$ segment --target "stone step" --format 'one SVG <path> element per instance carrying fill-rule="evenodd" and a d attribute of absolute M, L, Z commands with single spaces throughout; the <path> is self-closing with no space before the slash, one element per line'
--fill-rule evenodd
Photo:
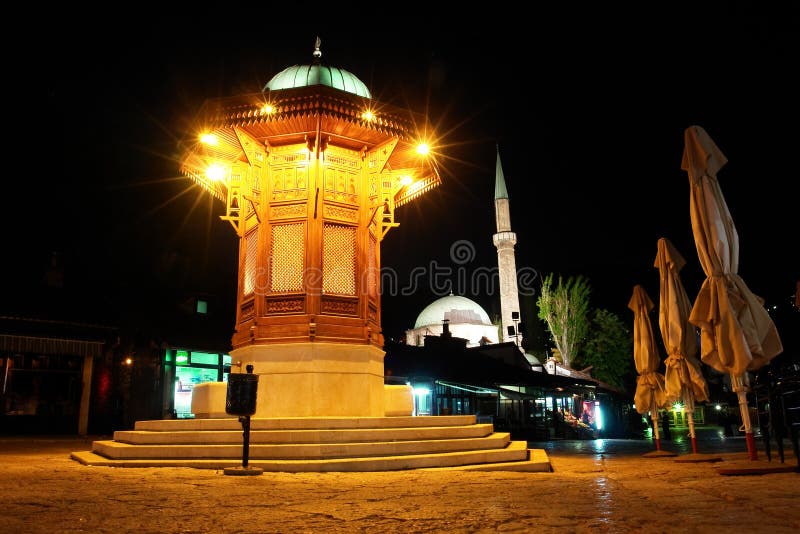
<path fill-rule="evenodd" d="M 340 443 L 459 439 L 490 436 L 494 430 L 492 424 L 475 424 L 464 426 L 446 426 L 399 428 L 361 428 L 297 430 L 293 429 L 267 430 L 250 430 L 250 445 L 260 444 L 315 443 Z M 243 439 L 241 425 L 237 422 L 238 429 L 232 430 L 195 430 L 155 431 L 149 430 L 115 431 L 113 441 L 135 445 L 158 444 L 162 445 L 173 444 L 241 444 Z"/>
<path fill-rule="evenodd" d="M 259 467 L 268 472 L 355 472 L 442 468 L 477 469 L 481 467 L 488 471 L 495 470 L 510 470 L 551 472 L 550 464 L 543 450 L 538 450 L 532 455 L 525 441 L 510 441 L 503 447 L 490 449 L 449 452 L 361 457 L 313 459 L 309 458 L 295 459 L 249 459 L 248 466 Z M 117 467 L 187 467 L 209 469 L 219 469 L 242 466 L 241 459 L 184 459 L 163 457 L 159 458 L 135 458 L 129 459 L 109 458 L 90 451 L 72 452 L 71 458 L 85 465 Z"/>
<path fill-rule="evenodd" d="M 528 459 L 520 461 L 500 462 L 474 464 L 451 467 L 444 467 L 428 468 L 424 470 L 445 470 L 449 469 L 467 471 L 504 471 L 527 472 L 553 472 L 549 458 L 544 449 L 528 449 Z"/>
<path fill-rule="evenodd" d="M 334 443 L 297 443 L 275 444 L 249 443 L 249 459 L 315 459 L 426 454 L 474 450 L 501 449 L 506 447 L 510 441 L 510 434 L 496 432 L 487 436 L 475 438 L 441 439 L 430 439 L 388 442 Z M 117 459 L 168 458 L 211 458 L 242 458 L 242 444 L 200 444 L 135 445 L 109 440 L 93 441 L 92 451 L 102 456 Z"/>
<path fill-rule="evenodd" d="M 476 423 L 476 415 L 457 415 L 453 416 L 409 416 L 387 417 L 298 417 L 276 418 L 250 418 L 250 430 L 311 430 L 363 428 L 413 428 L 434 426 L 439 427 L 446 427 L 472 425 Z M 237 417 L 232 416 L 224 418 L 147 420 L 135 422 L 134 430 L 163 431 L 190 430 L 202 431 L 211 430 L 242 430 Z"/>
<path fill-rule="evenodd" d="M 475 415 L 447 416 L 250 418 L 249 465 L 266 471 L 300 472 L 373 471 L 415 469 L 460 469 L 494 471 L 529 471 L 548 472 L 552 470 L 546 453 L 539 449 L 528 450 L 526 441 L 511 441 L 509 433 L 494 432 L 492 424 L 477 424 Z M 115 431 L 114 440 L 94 441 L 91 451 L 72 452 L 71 458 L 86 465 L 124 467 L 186 467 L 216 469 L 242 466 L 242 426 L 236 416 L 218 418 L 137 421 L 133 431 Z"/>

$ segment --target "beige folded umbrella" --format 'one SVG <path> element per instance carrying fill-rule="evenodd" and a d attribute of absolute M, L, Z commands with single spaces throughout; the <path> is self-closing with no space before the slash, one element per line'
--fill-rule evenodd
<path fill-rule="evenodd" d="M 685 260 L 667 238 L 660 238 L 657 244 L 658 250 L 654 266 L 659 269 L 660 287 L 659 310 L 659 327 L 667 354 L 665 376 L 665 388 L 668 404 L 679 400 L 684 404 L 688 420 L 693 453 L 697 454 L 697 448 L 693 414 L 696 402 L 708 401 L 708 387 L 700 368 L 700 362 L 696 359 L 697 347 L 695 327 L 688 322 L 691 304 L 680 278 L 680 271 L 685 264 Z"/>
<path fill-rule="evenodd" d="M 651 412 L 656 449 L 661 451 L 658 420 L 658 411 L 666 402 L 666 396 L 664 386 L 664 376 L 657 372 L 660 360 L 651 321 L 648 313 L 654 308 L 654 304 L 641 286 L 636 284 L 628 306 L 634 313 L 633 333 L 634 339 L 633 347 L 635 368 L 638 374 L 637 383 L 634 400 L 637 411 L 641 414 Z"/>
<path fill-rule="evenodd" d="M 689 322 L 701 329 L 701 360 L 715 369 L 730 374 L 732 387 L 738 396 L 750 460 L 756 460 L 757 456 L 746 396 L 749 386 L 747 372 L 760 369 L 783 350 L 776 327 L 763 305 L 763 300 L 752 293 L 738 273 L 739 249 L 738 235 L 717 179 L 717 173 L 728 161 L 701 126 L 690 126 L 686 130 L 682 167 L 688 174 L 690 185 L 690 213 L 693 233 L 700 264 L 707 277 L 698 293 L 689 317 Z"/>

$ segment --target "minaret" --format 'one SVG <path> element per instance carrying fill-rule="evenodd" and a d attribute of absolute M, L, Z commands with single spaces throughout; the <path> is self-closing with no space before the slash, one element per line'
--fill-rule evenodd
<path fill-rule="evenodd" d="M 500 159 L 498 146 L 497 150 L 495 194 L 495 208 L 497 232 L 492 238 L 498 252 L 499 279 L 501 307 L 501 340 L 514 342 L 521 346 L 521 337 L 518 331 L 520 322 L 519 309 L 519 302 L 514 247 L 516 243 L 516 235 L 511 230 L 508 192 L 506 186 Z M 517 336 L 509 335 L 508 327 L 513 326 Z"/>

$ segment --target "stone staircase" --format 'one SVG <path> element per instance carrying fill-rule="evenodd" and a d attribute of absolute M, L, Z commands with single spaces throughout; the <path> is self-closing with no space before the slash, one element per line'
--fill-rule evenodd
<path fill-rule="evenodd" d="M 252 418 L 248 453 L 250 466 L 273 472 L 305 472 L 380 471 L 437 468 L 550 472 L 552 465 L 542 449 L 528 449 L 525 441 L 511 441 L 509 433 L 494 431 L 492 424 L 478 424 L 474 415 L 447 416 L 339 417 Z M 113 440 L 94 441 L 91 451 L 72 452 L 71 458 L 85 465 L 121 467 L 185 467 L 220 469 L 242 465 L 242 426 L 236 417 L 219 418 L 137 421 L 133 431 L 116 431 Z"/>

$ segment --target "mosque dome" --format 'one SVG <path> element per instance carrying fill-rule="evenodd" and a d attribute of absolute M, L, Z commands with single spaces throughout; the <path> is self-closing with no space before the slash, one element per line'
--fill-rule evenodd
<path fill-rule="evenodd" d="M 440 298 L 428 305 L 419 315 L 416 320 L 414 328 L 418 328 L 431 325 L 440 325 L 444 319 L 448 319 L 451 324 L 465 324 L 492 325 L 488 315 L 480 305 L 468 298 L 451 294 L 451 295 Z"/>
<path fill-rule="evenodd" d="M 263 91 L 285 89 L 318 85 L 324 85 L 363 97 L 371 98 L 370 92 L 365 84 L 353 74 L 344 69 L 314 63 L 309 65 L 296 65 L 286 68 L 271 78 L 264 87 Z"/>

